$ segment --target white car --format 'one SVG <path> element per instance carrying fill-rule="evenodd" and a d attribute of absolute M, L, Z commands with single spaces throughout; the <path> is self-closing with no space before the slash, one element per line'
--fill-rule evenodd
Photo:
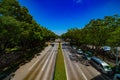
<path fill-rule="evenodd" d="M 73 49 L 77 49 L 77 47 L 76 46 L 72 46 Z"/>
<path fill-rule="evenodd" d="M 99 58 L 98 58 L 94 56 L 91 58 L 91 63 L 97 68 L 101 70 L 103 73 L 107 74 L 111 74 L 112 73 L 112 69 L 110 68 L 109 64 L 108 64 Z"/>
<path fill-rule="evenodd" d="M 80 49 L 78 49 L 77 52 L 79 54 L 83 54 L 83 51 Z"/>
<path fill-rule="evenodd" d="M 103 46 L 103 50 L 106 51 L 110 51 L 111 49 L 111 47 L 109 46 Z"/>

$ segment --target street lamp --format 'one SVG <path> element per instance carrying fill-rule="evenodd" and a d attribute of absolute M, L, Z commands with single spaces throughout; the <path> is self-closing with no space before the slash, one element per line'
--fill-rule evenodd
<path fill-rule="evenodd" d="M 116 72 L 118 72 L 118 68 L 120 63 L 120 59 L 119 61 L 118 56 L 120 51 L 120 47 L 116 47 Z"/>
<path fill-rule="evenodd" d="M 120 79 L 120 74 L 118 74 L 118 69 L 120 62 L 120 60 L 118 60 L 118 56 L 120 51 L 120 47 L 116 47 L 115 50 L 116 48 L 116 73 L 113 78 L 113 80 L 118 80 L 117 77 L 119 77 Z"/>
<path fill-rule="evenodd" d="M 116 47 L 116 72 L 118 72 L 119 63 L 118 58 L 119 53 L 118 52 L 118 47 Z"/>

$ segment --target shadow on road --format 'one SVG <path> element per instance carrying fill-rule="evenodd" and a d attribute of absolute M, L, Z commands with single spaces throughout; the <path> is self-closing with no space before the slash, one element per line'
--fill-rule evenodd
<path fill-rule="evenodd" d="M 96 76 L 90 80 L 112 80 L 113 78 L 112 77 L 110 78 L 107 77 L 103 74 Z"/>

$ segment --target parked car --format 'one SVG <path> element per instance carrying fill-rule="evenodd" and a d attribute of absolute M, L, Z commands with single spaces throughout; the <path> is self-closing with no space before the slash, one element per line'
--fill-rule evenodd
<path fill-rule="evenodd" d="M 115 74 L 113 80 L 120 80 L 120 74 Z"/>
<path fill-rule="evenodd" d="M 88 51 L 85 53 L 83 53 L 83 57 L 88 60 L 91 60 L 92 56 L 92 53 Z"/>
<path fill-rule="evenodd" d="M 77 48 L 77 46 L 72 46 L 72 48 L 76 50 Z"/>
<path fill-rule="evenodd" d="M 83 51 L 81 49 L 77 49 L 77 53 L 79 54 L 83 54 Z"/>
<path fill-rule="evenodd" d="M 102 47 L 104 51 L 110 51 L 111 49 L 111 47 L 109 46 L 104 46 Z"/>
<path fill-rule="evenodd" d="M 90 61 L 93 65 L 94 66 L 98 69 L 102 71 L 103 73 L 108 74 L 110 74 L 108 75 L 112 74 L 112 70 L 109 65 L 110 64 L 108 64 L 99 58 L 98 58 L 94 56 L 95 57 L 92 57 Z"/>

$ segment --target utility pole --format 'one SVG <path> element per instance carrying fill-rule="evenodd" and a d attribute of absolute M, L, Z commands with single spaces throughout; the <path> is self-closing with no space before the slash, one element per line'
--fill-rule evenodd
<path fill-rule="evenodd" d="M 113 80 L 117 80 L 117 76 L 119 76 L 120 74 L 118 74 L 118 68 L 120 63 L 120 59 L 119 61 L 118 58 L 119 52 L 117 51 L 120 51 L 118 48 L 118 47 L 115 48 L 116 52 L 116 70 L 115 74 L 113 78 Z"/>
<path fill-rule="evenodd" d="M 118 71 L 119 63 L 118 58 L 118 53 L 119 55 L 118 50 L 118 48 L 116 46 L 116 74 Z"/>

